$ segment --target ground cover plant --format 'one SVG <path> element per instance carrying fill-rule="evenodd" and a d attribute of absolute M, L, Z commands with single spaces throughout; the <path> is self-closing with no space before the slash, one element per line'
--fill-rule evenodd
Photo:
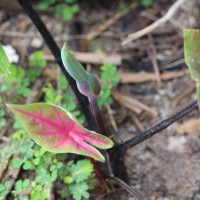
<path fill-rule="evenodd" d="M 27 66 L 26 70 L 17 65 L 10 64 L 1 44 L 0 49 L 1 58 L 0 63 L 0 71 L 1 81 L 0 90 L 1 98 L 0 117 L 2 129 L 6 128 L 7 124 L 11 125 L 9 131 L 11 138 L 4 137 L 3 139 L 8 141 L 8 145 L 2 146 L 0 154 L 0 164 L 2 169 L 7 169 L 16 174 L 16 179 L 13 181 L 8 179 L 8 175 L 4 174 L 0 185 L 0 199 L 14 198 L 15 199 L 48 199 L 53 192 L 57 195 L 53 197 L 60 199 L 64 198 L 83 199 L 88 199 L 92 198 L 92 193 L 97 191 L 104 196 L 117 190 L 117 185 L 124 189 L 137 199 L 149 199 L 149 196 L 145 195 L 145 191 L 140 195 L 141 188 L 136 190 L 128 185 L 127 169 L 124 162 L 125 154 L 131 148 L 163 130 L 192 111 L 198 108 L 199 96 L 199 40 L 200 34 L 199 30 L 189 29 L 184 29 L 185 58 L 189 71 L 196 82 L 197 90 L 197 97 L 198 101 L 194 101 L 174 115 L 162 121 L 156 125 L 144 131 L 123 141 L 117 140 L 115 135 L 109 130 L 106 127 L 105 119 L 101 110 L 106 109 L 113 103 L 112 94 L 113 87 L 117 85 L 121 78 L 117 72 L 117 67 L 111 63 L 106 63 L 101 66 L 101 71 L 98 78 L 84 68 L 80 62 L 73 56 L 66 43 L 59 49 L 53 38 L 39 17 L 27 1 L 19 0 L 19 3 L 26 12 L 38 29 L 55 57 L 60 70 L 57 76 L 52 79 L 48 79 L 41 84 L 41 78 L 44 74 L 48 64 L 43 51 L 36 51 L 27 62 Z M 144 3 L 144 6 L 151 6 L 152 3 Z M 35 89 L 40 88 L 38 93 L 35 95 Z M 15 116 L 11 119 L 7 120 L 7 116 Z M 11 159 L 12 166 L 7 166 Z"/>

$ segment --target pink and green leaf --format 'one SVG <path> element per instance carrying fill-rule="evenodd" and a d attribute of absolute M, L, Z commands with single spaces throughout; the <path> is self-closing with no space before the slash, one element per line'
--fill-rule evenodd
<path fill-rule="evenodd" d="M 58 153 L 74 153 L 91 157 L 102 162 L 105 160 L 102 155 L 95 147 L 102 149 L 107 149 L 113 147 L 113 142 L 109 138 L 95 132 L 86 129 L 78 123 L 76 119 L 72 114 L 61 108 L 57 106 L 44 103 L 34 103 L 36 104 L 22 105 L 15 105 L 7 104 L 8 107 L 20 120 L 26 129 L 31 138 L 39 145 L 45 149 L 51 152 Z"/>

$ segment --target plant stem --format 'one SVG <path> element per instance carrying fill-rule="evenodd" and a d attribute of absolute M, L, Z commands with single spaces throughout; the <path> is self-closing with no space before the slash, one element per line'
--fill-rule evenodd
<path fill-rule="evenodd" d="M 60 50 L 49 31 L 48 30 L 37 13 L 34 10 L 27 0 L 18 0 L 19 3 L 24 10 L 27 14 L 42 36 L 48 46 L 50 50 L 54 56 L 57 63 L 60 67 L 62 71 L 69 83 L 71 87 L 79 102 L 79 104 L 85 116 L 88 123 L 90 129 L 92 130 L 96 130 L 96 125 L 94 120 L 92 116 L 88 105 L 89 105 L 87 98 L 81 94 L 77 88 L 76 83 L 74 80 L 68 73 L 65 69 L 63 64 L 61 60 Z"/>
<path fill-rule="evenodd" d="M 94 96 L 89 98 L 90 108 L 95 119 L 99 132 L 104 135 L 108 136 L 108 134 L 105 127 L 101 116 L 101 112 L 97 101 L 97 98 Z M 115 170 L 116 166 L 112 166 L 112 169 L 115 176 L 121 179 L 126 182 L 128 182 L 128 178 L 124 161 L 124 158 L 121 158 L 120 162 L 117 163 L 119 169 L 120 167 L 120 171 L 117 171 Z M 110 163 L 111 163 L 109 159 L 113 159 L 110 155 L 110 151 L 107 151 L 105 152 L 108 165 Z M 108 174 L 111 176 L 112 176 L 112 174 Z M 109 153 L 109 157 L 108 155 Z"/>

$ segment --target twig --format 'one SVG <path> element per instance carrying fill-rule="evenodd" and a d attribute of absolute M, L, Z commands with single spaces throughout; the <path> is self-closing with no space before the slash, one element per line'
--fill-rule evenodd
<path fill-rule="evenodd" d="M 189 85 L 188 87 L 184 88 L 184 91 L 180 93 L 180 94 L 172 103 L 172 108 L 173 110 L 176 106 L 177 108 L 177 105 L 181 105 L 180 104 L 185 97 L 190 97 L 190 95 L 195 89 L 195 85 Z"/>
<path fill-rule="evenodd" d="M 169 126 L 185 116 L 186 115 L 190 113 L 192 111 L 199 108 L 198 107 L 197 100 L 195 100 L 180 111 L 174 115 L 162 121 L 153 127 L 134 137 L 122 143 L 115 147 L 111 150 L 110 155 L 112 157 L 111 164 L 113 166 L 117 165 L 119 161 L 123 158 L 124 153 L 129 149 L 146 140 L 151 137 L 157 133 L 158 133 L 165 129 Z"/>
<path fill-rule="evenodd" d="M 122 56 L 119 54 L 107 54 L 103 53 L 99 54 L 96 53 L 86 52 L 70 51 L 75 57 L 77 59 L 81 62 L 84 63 L 101 64 L 106 62 L 107 63 L 111 63 L 117 65 L 121 65 L 122 61 Z M 51 55 L 48 54 L 44 55 L 45 60 L 53 61 L 56 59 Z"/>
<path fill-rule="evenodd" d="M 106 109 L 107 109 L 110 121 L 112 126 L 116 133 L 117 131 L 118 133 L 118 128 L 115 120 L 113 116 L 113 115 L 110 105 L 108 105 L 110 104 L 106 105 Z"/>
<path fill-rule="evenodd" d="M 132 4 L 129 8 L 123 11 L 116 14 L 110 18 L 102 24 L 87 34 L 85 37 L 86 40 L 91 40 L 97 36 L 101 34 L 101 32 L 102 32 L 112 25 L 112 24 L 125 15 L 131 10 L 136 8 L 137 4 Z"/>
<path fill-rule="evenodd" d="M 131 42 L 132 41 L 137 39 L 145 35 L 146 34 L 151 32 L 157 28 L 161 25 L 168 21 L 177 11 L 178 9 L 186 0 L 177 0 L 170 8 L 166 14 L 158 20 L 156 21 L 152 24 L 134 33 L 129 35 L 122 43 L 122 45 L 125 45 Z"/>
<path fill-rule="evenodd" d="M 130 186 L 120 179 L 116 177 L 111 177 L 112 181 L 113 180 L 120 186 L 132 195 L 132 196 L 137 197 L 138 200 L 143 200 L 145 199 L 132 188 Z"/>
<path fill-rule="evenodd" d="M 132 112 L 129 112 L 129 115 L 132 119 L 139 131 L 142 132 L 144 131 L 144 128 L 142 124 L 139 120 L 136 114 Z"/>
<path fill-rule="evenodd" d="M 113 90 L 112 95 L 115 99 L 121 103 L 126 107 L 133 111 L 136 111 L 134 110 L 139 109 L 139 111 L 145 111 L 145 112 L 148 116 L 153 117 L 157 116 L 157 112 L 153 109 L 149 107 L 143 103 L 137 100 L 130 96 L 123 93 L 120 93 L 116 91 L 114 91 Z M 131 108 L 135 107 L 134 108 L 134 109 Z"/>
<path fill-rule="evenodd" d="M 158 89 L 160 89 L 161 85 L 161 77 L 159 68 L 158 63 L 156 58 L 157 52 L 154 44 L 152 35 L 150 33 L 148 36 L 151 46 L 150 44 L 150 49 L 148 50 L 147 51 L 149 57 L 152 63 L 154 70 L 156 78 Z"/>
<path fill-rule="evenodd" d="M 119 76 L 121 77 L 120 82 L 124 84 L 129 83 L 140 83 L 148 81 L 154 81 L 156 80 L 155 73 L 124 73 Z M 165 72 L 161 74 L 161 80 L 167 80 L 175 78 L 177 78 L 185 76 L 189 73 L 188 70 L 183 70 L 185 71 L 176 70 L 178 71 L 173 71 Z"/>

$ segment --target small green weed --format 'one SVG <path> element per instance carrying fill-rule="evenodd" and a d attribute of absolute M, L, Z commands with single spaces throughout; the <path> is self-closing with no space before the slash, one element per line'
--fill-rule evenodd
<path fill-rule="evenodd" d="M 153 2 L 152 0 L 140 0 L 141 5 L 145 7 L 149 7 L 152 6 Z"/>
<path fill-rule="evenodd" d="M 120 76 L 117 73 L 117 67 L 115 65 L 106 63 L 102 67 L 101 65 L 101 70 L 102 88 L 102 92 L 98 102 L 101 108 L 107 104 L 111 104 L 113 100 L 112 101 L 111 92 L 112 88 L 118 84 L 120 80 Z"/>
<path fill-rule="evenodd" d="M 61 17 L 65 20 L 69 21 L 73 19 L 74 15 L 78 12 L 79 12 L 79 6 L 76 2 L 78 1 L 74 0 L 64 0 L 63 4 L 56 0 L 40 0 L 39 5 L 38 3 L 38 8 L 42 10 L 45 10 L 49 8 L 55 8 L 54 12 L 54 16 L 57 17 Z"/>

